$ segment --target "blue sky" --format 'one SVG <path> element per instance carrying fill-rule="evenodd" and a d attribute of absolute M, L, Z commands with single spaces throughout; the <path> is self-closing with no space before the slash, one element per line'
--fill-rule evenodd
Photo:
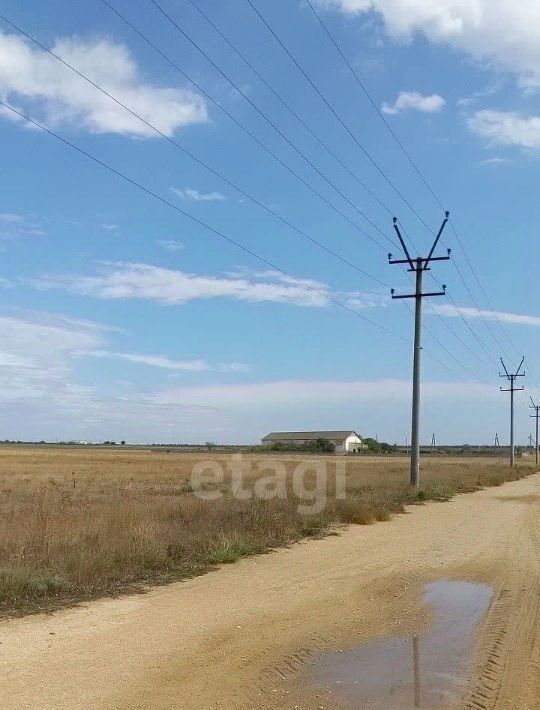
<path fill-rule="evenodd" d="M 384 116 L 449 211 L 467 258 L 450 227 L 444 233 L 444 246 L 453 249 L 453 262 L 433 265 L 437 283 L 447 283 L 449 298 L 432 299 L 425 312 L 423 439 L 450 442 L 506 440 L 508 401 L 499 391 L 498 358 L 503 354 L 512 368 L 525 353 L 528 391 L 520 396 L 517 419 L 520 441 L 529 435 L 527 395 L 539 396 L 540 370 L 534 357 L 540 344 L 535 261 L 537 182 L 540 141 L 540 54 L 536 34 L 540 8 L 530 0 L 515 14 L 504 0 L 316 0 L 314 7 L 367 87 L 379 111 L 374 110 L 304 0 L 252 0 L 332 108 L 332 113 L 245 0 L 193 0 L 320 139 L 319 143 L 186 0 L 159 0 L 158 4 L 225 74 L 220 73 L 151 1 L 111 0 L 111 4 L 168 58 L 161 56 L 100 0 L 75 7 L 65 0 L 25 4 L 4 0 L 2 15 L 147 121 L 142 122 L 4 21 L 0 41 L 0 126 L 4 177 L 0 208 L 2 275 L 0 410 L 1 438 L 253 442 L 272 429 L 349 428 L 393 442 L 405 440 L 409 427 L 412 314 L 403 303 L 389 300 L 390 285 L 402 293 L 411 289 L 407 274 L 386 262 L 394 236 L 391 215 L 397 215 L 409 242 L 425 255 L 433 237 L 408 205 L 436 231 L 445 214 L 399 149 L 380 117 Z M 99 159 L 170 203 L 161 203 L 15 114 L 9 106 Z M 188 213 L 246 248 L 240 249 L 177 210 Z M 212 172 L 188 157 L 178 145 L 212 168 Z"/>

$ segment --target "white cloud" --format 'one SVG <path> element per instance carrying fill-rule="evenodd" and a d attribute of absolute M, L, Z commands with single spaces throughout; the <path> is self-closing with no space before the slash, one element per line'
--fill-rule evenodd
<path fill-rule="evenodd" d="M 493 143 L 505 145 L 516 145 L 524 148 L 535 149 L 540 148 L 540 116 L 527 116 L 514 112 L 509 112 L 486 110 L 475 112 L 468 120 L 468 125 L 471 131 Z"/>
<path fill-rule="evenodd" d="M 540 3 L 536 0 L 520 0 L 517 4 L 505 0 L 316 0 L 320 6 L 337 8 L 347 14 L 354 15 L 376 11 L 382 18 L 388 33 L 394 37 L 410 39 L 417 31 L 432 41 L 444 43 L 465 51 L 472 57 L 517 73 L 522 86 L 540 87 L 540 44 L 538 40 L 538 28 L 540 24 Z"/>
<path fill-rule="evenodd" d="M 13 213 L 0 213 L 0 240 L 11 241 L 26 237 L 44 236 L 45 232 L 39 224 L 19 214 Z"/>
<path fill-rule="evenodd" d="M 224 372 L 245 372 L 249 370 L 248 366 L 242 363 L 220 363 L 213 365 L 203 359 L 187 360 L 175 360 L 163 355 L 146 355 L 131 353 L 116 352 L 104 350 L 85 351 L 86 356 L 105 358 L 113 358 L 122 359 L 131 362 L 161 369 L 177 371 L 198 372 L 203 372 L 213 370 Z"/>
<path fill-rule="evenodd" d="M 178 251 L 183 249 L 184 245 L 180 241 L 174 240 L 158 240 L 158 244 L 164 248 L 170 251 Z"/>
<path fill-rule="evenodd" d="M 62 289 L 76 293 L 110 299 L 144 299 L 166 304 L 180 304 L 199 299 L 228 298 L 241 301 L 286 303 L 308 307 L 322 307 L 329 304 L 323 294 L 332 294 L 327 285 L 308 279 L 303 281 L 320 292 L 316 292 L 283 275 L 270 272 L 249 277 L 222 277 L 199 275 L 143 264 L 121 262 L 104 266 L 100 274 L 93 276 L 67 275 L 63 276 L 47 276 L 30 281 L 31 285 L 41 289 Z M 350 296 L 359 301 L 360 294 L 355 293 Z"/>
<path fill-rule="evenodd" d="M 445 106 L 446 102 L 442 97 L 436 94 L 430 95 L 423 95 L 418 92 L 400 92 L 397 98 L 393 104 L 384 103 L 382 107 L 383 112 L 390 115 L 395 115 L 403 111 L 414 110 L 427 113 L 431 113 L 439 111 Z"/>
<path fill-rule="evenodd" d="M 221 193 L 216 191 L 205 193 L 193 188 L 181 188 L 171 187 L 170 189 L 172 192 L 183 200 L 188 201 L 202 202 L 225 201 L 226 197 Z"/>
<path fill-rule="evenodd" d="M 433 304 L 433 310 L 441 315 L 451 317 L 458 317 L 461 315 L 466 318 L 471 319 L 482 318 L 488 320 L 497 320 L 503 323 L 516 324 L 536 327 L 540 327 L 540 316 L 478 309 L 470 307 L 457 306 L 456 308 L 448 304 Z"/>
<path fill-rule="evenodd" d="M 499 167 L 510 162 L 507 158 L 494 157 L 480 161 L 480 165 L 488 167 Z"/>
<path fill-rule="evenodd" d="M 5 102 L 16 104 L 22 110 L 50 126 L 66 125 L 75 129 L 84 128 L 93 133 L 113 133 L 144 137 L 156 137 L 156 133 L 47 53 L 31 45 L 21 37 L 0 32 L 0 95 Z M 203 98 L 189 90 L 152 85 L 144 81 L 134 60 L 126 47 L 108 40 L 85 40 L 75 37 L 56 38 L 51 50 L 56 54 L 115 96 L 123 103 L 169 137 L 182 126 L 207 121 L 207 110 Z"/>
<path fill-rule="evenodd" d="M 114 232 L 118 232 L 120 231 L 120 227 L 116 224 L 105 223 L 101 225 L 101 228 L 105 230 L 105 231 Z"/>

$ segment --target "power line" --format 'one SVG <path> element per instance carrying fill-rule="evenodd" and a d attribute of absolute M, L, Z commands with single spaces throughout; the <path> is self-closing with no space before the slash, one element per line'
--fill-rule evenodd
<path fill-rule="evenodd" d="M 116 97 L 84 74 L 75 67 L 48 48 L 31 35 L 1 14 L 0 19 L 10 26 L 15 29 L 96 89 L 140 121 L 162 138 L 231 187 L 244 197 L 252 202 L 314 244 L 363 275 L 382 286 L 389 287 L 385 282 L 359 267 L 348 259 L 313 237 L 273 209 L 249 193 L 206 162 L 199 158 L 121 101 Z"/>
<path fill-rule="evenodd" d="M 502 352 L 506 354 L 504 348 L 495 334 L 484 314 L 480 308 L 458 265 L 454 263 L 455 268 L 462 282 L 475 306 L 483 322 L 493 339 L 496 345 L 501 348 Z"/>
<path fill-rule="evenodd" d="M 369 193 L 388 214 L 392 214 L 390 209 L 361 181 L 355 173 L 348 168 L 348 167 L 309 126 L 305 121 L 261 74 L 245 56 L 203 10 L 192 0 L 186 0 L 205 20 L 225 42 L 231 49 L 251 70 L 257 77 L 272 93 L 279 101 L 338 163 L 344 169 Z M 445 320 L 445 325 L 464 346 L 467 349 L 476 357 L 478 357 Z M 462 314 L 456 309 L 457 314 L 464 320 Z M 443 320 L 440 314 L 436 314 L 440 320 Z M 454 302 L 452 301 L 453 307 L 456 308 Z M 451 358 L 456 359 L 451 353 Z M 184 30 L 180 30 L 185 35 Z"/>
<path fill-rule="evenodd" d="M 454 311 L 470 332 L 473 337 L 479 344 L 489 359 L 496 365 L 496 361 L 492 354 L 476 332 L 467 321 L 463 314 L 461 309 L 457 305 L 451 295 L 447 293 L 449 300 Z M 494 339 L 498 347 L 502 347 L 491 329 L 477 303 L 459 267 L 453 258 L 452 262 L 461 280 L 473 302 L 479 315 L 482 319 L 488 330 Z M 441 282 L 434 276 L 432 272 L 429 272 L 429 276 L 438 287 L 441 287 Z M 401 229 L 404 233 L 404 228 L 398 220 Z M 414 241 L 410 241 L 416 249 Z M 445 247 L 446 245 L 442 239 L 441 242 Z M 449 216 L 447 221 L 451 224 Z M 440 314 L 437 314 L 441 320 Z"/>
<path fill-rule="evenodd" d="M 375 201 L 392 217 L 392 212 L 388 207 L 359 177 L 328 145 L 307 123 L 302 117 L 269 82 L 221 29 L 215 23 L 203 9 L 193 0 L 186 0 L 205 20 L 224 41 L 230 48 L 250 69 L 261 82 L 296 119 L 301 125 L 317 142 L 340 166 L 344 170 L 368 193 L 371 198 Z"/>
<path fill-rule="evenodd" d="M 359 140 L 353 131 L 318 87 L 296 58 L 269 23 L 252 0 L 246 0 L 261 21 L 292 62 L 297 68 L 330 111 L 365 156 L 393 190 L 423 225 L 431 232 L 430 228 L 423 218 L 386 173 L 380 166 Z M 155 0 L 149 0 L 155 4 Z"/>
<path fill-rule="evenodd" d="M 408 339 L 379 323 L 371 319 L 342 301 L 296 276 L 242 244 L 223 232 L 213 227 L 204 221 L 184 210 L 152 190 L 108 164 L 74 143 L 15 108 L 0 99 L 0 106 L 6 109 L 59 141 L 144 193 L 177 212 L 243 252 L 249 255 L 290 279 L 301 285 L 305 289 L 344 309 L 386 333 L 408 344 Z"/>
<path fill-rule="evenodd" d="M 171 138 L 158 129 L 97 84 L 80 72 L 74 67 L 43 45 L 37 40 L 22 29 L 4 17 L 4 21 L 32 41 L 38 46 L 63 64 L 138 119 L 177 148 L 210 171 L 263 209 L 312 242 L 341 261 L 352 267 L 357 271 L 383 285 L 388 286 L 384 282 L 361 269 L 355 264 L 340 255 L 309 235 L 303 230 L 299 228 L 244 190 L 207 164 L 196 157 Z M 435 335 L 431 333 L 432 337 L 451 358 L 467 372 L 468 368 L 457 358 L 453 355 Z M 461 340 L 458 335 L 454 333 L 457 338 Z M 444 324 L 452 331 L 449 326 Z"/>
<path fill-rule="evenodd" d="M 372 220 L 337 186 L 323 173 L 303 151 L 298 148 L 276 124 L 257 105 L 242 89 L 208 54 L 179 24 L 156 0 L 149 0 L 156 8 L 169 22 L 193 47 L 197 49 L 214 68 L 244 99 L 271 128 L 317 173 L 333 190 L 337 192 L 346 203 L 359 214 L 376 230 L 384 236 L 386 236 Z"/>
<path fill-rule="evenodd" d="M 252 140 L 267 154 L 303 185 L 323 203 L 341 217 L 356 230 L 366 237 L 380 248 L 386 250 L 385 246 L 365 230 L 329 200 L 283 160 L 248 128 L 231 114 L 223 105 L 210 94 L 192 77 L 188 74 L 129 20 L 121 13 L 107 0 L 101 0 L 112 12 L 157 53 L 171 66 L 186 79 L 219 110 L 223 113 L 243 132 Z"/>
<path fill-rule="evenodd" d="M 489 363 L 485 360 L 472 349 L 465 340 L 463 340 L 457 331 L 452 328 L 447 321 L 441 316 L 442 315 L 431 306 L 428 300 L 427 304 L 432 314 L 438 317 L 438 318 L 452 334 L 470 354 L 480 362 L 483 366 L 491 367 Z M 450 300 L 450 295 L 447 289 L 447 295 Z M 467 325 L 466 321 L 464 321 Z"/>
<path fill-rule="evenodd" d="M 166 206 L 204 228 L 233 246 L 294 281 L 307 290 L 312 292 L 352 314 L 387 334 L 405 343 L 410 344 L 408 339 L 383 325 L 371 319 L 339 299 L 325 292 L 306 282 L 227 235 L 181 208 L 92 154 L 0 99 L 0 106 L 42 131 L 127 183 Z M 426 351 L 433 360 L 452 373 L 451 369 L 435 355 L 430 351 Z"/>
<path fill-rule="evenodd" d="M 483 384 L 489 386 L 489 383 L 479 377 L 474 373 L 460 360 L 452 353 L 426 324 L 423 327 L 431 337 L 462 369 L 470 374 Z M 460 343 L 477 359 L 484 365 L 490 366 L 463 340 L 455 329 L 430 305 L 429 301 L 426 301 L 431 313 L 436 316 Z M 458 316 L 460 316 L 464 323 L 486 352 L 488 359 L 491 358 L 491 354 L 484 345 L 463 317 L 449 293 L 444 286 L 445 292 Z M 403 266 L 402 269 L 411 282 L 412 278 L 405 267 Z M 434 278 L 431 272 L 429 272 L 436 284 L 439 285 L 438 280 Z M 414 313 L 413 309 L 409 307 L 409 312 Z M 403 305 L 408 306 L 405 300 Z"/>
<path fill-rule="evenodd" d="M 473 337 L 479 344 L 489 360 L 497 366 L 496 362 L 491 353 L 480 338 L 474 329 L 470 325 L 464 317 L 462 312 L 456 304 L 450 293 L 447 292 L 447 296 L 454 311 L 459 318 L 464 324 Z M 432 312 L 437 316 L 454 335 L 459 340 L 463 343 L 462 339 L 460 337 L 442 317 L 440 314 L 431 307 Z M 429 274 L 431 278 L 438 287 L 441 287 L 441 283 L 433 274 L 430 270 Z M 399 219 L 397 222 L 401 231 L 405 234 L 405 230 Z M 473 354 L 478 359 L 484 363 L 482 359 L 467 346 L 466 346 Z M 413 246 L 418 254 L 418 250 L 412 238 L 409 238 Z M 450 224 L 449 212 L 448 215 L 448 221 Z M 445 243 L 441 240 L 443 244 Z"/>
<path fill-rule="evenodd" d="M 480 346 L 489 360 L 491 360 L 492 364 L 497 364 L 492 354 L 473 328 L 472 327 L 464 316 L 462 312 L 455 302 L 450 292 L 447 293 L 450 302 L 455 312 L 471 334 L 473 338 L 477 341 Z M 485 361 L 481 360 L 485 365 Z M 487 367 L 490 367 L 489 363 Z"/>
<path fill-rule="evenodd" d="M 321 16 L 316 10 L 311 0 L 306 0 L 312 12 L 328 38 L 349 70 L 358 85 L 379 117 L 382 121 L 405 157 L 441 209 L 444 209 L 444 205 L 425 175 L 420 169 L 379 108 L 363 80 L 347 58 L 341 47 Z M 473 264 L 469 257 L 462 240 L 453 223 L 449 223 L 474 278 L 478 285 L 494 318 L 510 344 L 518 352 L 513 342 L 502 325 Z M 475 302 L 478 311 L 481 316 L 481 310 Z M 490 328 L 483 317 L 484 322 L 491 332 Z M 459 271 L 455 260 L 454 267 Z M 495 338 L 496 343 L 499 339 Z"/>
<path fill-rule="evenodd" d="M 97 84 L 91 80 L 70 64 L 43 45 L 37 40 L 12 22 L 3 17 L 5 22 L 18 31 L 74 72 L 127 111 L 190 157 L 208 169 L 242 194 L 295 230 L 318 246 L 361 273 L 383 285 L 388 285 L 364 271 L 348 260 L 316 240 L 269 208 L 265 205 L 199 159 L 139 115 Z M 465 365 L 449 351 L 446 347 L 432 332 L 428 330 L 435 341 L 455 362 L 467 372 L 469 371 Z"/>
<path fill-rule="evenodd" d="M 435 192 L 430 183 L 412 158 L 399 138 L 388 122 L 371 95 L 358 73 L 353 67 L 342 50 L 334 36 L 330 31 L 328 27 L 314 7 L 311 0 L 306 0 L 311 10 L 324 31 L 350 71 L 355 80 L 375 110 L 396 142 L 402 152 L 421 180 L 427 188 L 441 209 L 445 211 L 445 207 Z"/>
<path fill-rule="evenodd" d="M 454 224 L 450 221 L 450 226 L 452 230 L 468 265 L 481 291 L 488 306 L 488 308 L 491 312 L 501 331 L 508 341 L 516 353 L 519 351 L 504 328 L 479 277 L 469 257 L 464 244 L 459 234 L 456 229 Z"/>

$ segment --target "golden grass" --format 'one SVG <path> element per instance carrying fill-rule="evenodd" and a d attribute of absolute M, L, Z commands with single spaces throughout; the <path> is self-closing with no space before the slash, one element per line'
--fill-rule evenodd
<path fill-rule="evenodd" d="M 445 500 L 458 492 L 464 492 L 518 478 L 533 470 L 522 464 L 512 472 L 505 463 L 494 459 L 436 458 L 423 460 L 422 488 L 418 496 L 407 486 L 408 462 L 406 458 L 347 457 L 347 497 L 343 500 L 335 499 L 333 474 L 329 478 L 326 507 L 308 516 L 298 513 L 299 497 L 292 492 L 289 479 L 292 469 L 304 457 L 279 455 L 278 460 L 287 466 L 288 492 L 287 499 L 237 500 L 232 495 L 229 477 L 218 486 L 224 497 L 210 502 L 194 496 L 189 478 L 194 464 L 211 457 L 227 467 L 231 459 L 226 455 L 153 452 L 146 450 L 112 450 L 64 448 L 4 447 L 0 449 L 0 613 L 11 614 L 42 608 L 49 608 L 97 596 L 144 588 L 144 584 L 182 578 L 203 572 L 218 563 L 233 562 L 243 556 L 258 553 L 327 531 L 330 527 L 342 523 L 369 524 L 402 512 L 406 504 L 430 500 Z M 254 470 L 246 476 L 248 490 L 267 472 Z M 247 464 L 267 463 L 270 457 L 252 454 L 243 457 Z M 324 457 L 331 474 L 338 458 Z M 306 483 L 314 486 L 314 478 L 307 475 Z"/>

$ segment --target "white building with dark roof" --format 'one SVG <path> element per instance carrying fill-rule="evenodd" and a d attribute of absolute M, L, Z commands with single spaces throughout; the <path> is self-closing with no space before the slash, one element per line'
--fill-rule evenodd
<path fill-rule="evenodd" d="M 312 443 L 318 439 L 324 439 L 330 441 L 335 447 L 335 453 L 353 453 L 366 447 L 362 440 L 355 431 L 346 430 L 340 431 L 315 431 L 293 432 L 273 432 L 265 436 L 261 441 L 262 445 L 285 444 L 290 444 L 300 446 Z"/>

